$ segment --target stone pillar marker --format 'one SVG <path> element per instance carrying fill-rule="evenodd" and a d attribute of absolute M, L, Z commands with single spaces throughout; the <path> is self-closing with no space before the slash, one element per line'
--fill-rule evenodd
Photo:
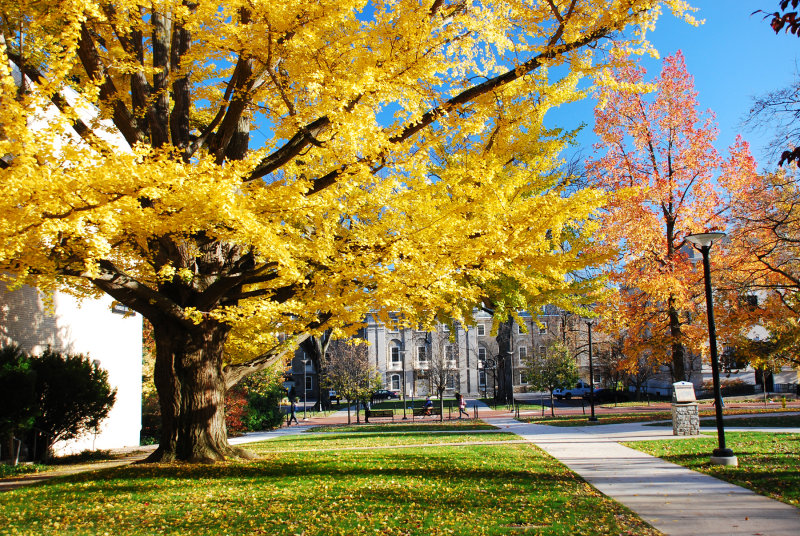
<path fill-rule="evenodd" d="M 673 435 L 699 435 L 699 414 L 693 384 L 690 382 L 675 382 L 673 385 L 672 408 Z"/>

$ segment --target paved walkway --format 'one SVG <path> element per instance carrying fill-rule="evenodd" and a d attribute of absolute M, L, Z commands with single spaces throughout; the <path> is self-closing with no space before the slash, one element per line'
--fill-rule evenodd
<path fill-rule="evenodd" d="M 510 418 L 493 418 L 486 421 L 502 429 L 515 433 L 537 445 L 581 476 L 605 494 L 625 505 L 662 532 L 672 536 L 728 536 L 737 535 L 800 536 L 800 509 L 759 495 L 751 491 L 665 461 L 622 445 L 618 442 L 654 439 L 676 439 L 670 428 L 650 427 L 639 424 L 628 424 L 582 427 L 556 427 L 522 423 Z"/>

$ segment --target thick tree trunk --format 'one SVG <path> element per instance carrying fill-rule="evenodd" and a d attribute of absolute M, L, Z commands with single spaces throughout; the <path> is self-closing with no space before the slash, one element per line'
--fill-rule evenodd
<path fill-rule="evenodd" d="M 685 350 L 682 339 L 682 335 L 678 311 L 675 306 L 675 298 L 670 296 L 668 302 L 669 327 L 671 338 L 672 365 L 673 381 L 685 381 Z"/>
<path fill-rule="evenodd" d="M 184 461 L 195 462 L 214 462 L 230 457 L 250 457 L 247 451 L 228 445 L 225 418 L 225 385 L 222 370 L 222 360 L 224 345 L 228 332 L 228 327 L 213 321 L 205 321 L 190 330 L 179 324 L 167 322 L 153 322 L 156 347 L 156 358 L 154 378 L 160 404 L 162 423 L 161 439 L 158 449 L 145 461 L 152 462 Z"/>
<path fill-rule="evenodd" d="M 511 401 L 513 397 L 513 354 L 511 345 L 512 337 L 512 331 L 514 323 L 513 319 L 510 317 L 499 325 L 496 340 L 498 344 L 499 353 L 498 358 L 498 371 L 499 397 L 495 397 L 507 403 Z"/>

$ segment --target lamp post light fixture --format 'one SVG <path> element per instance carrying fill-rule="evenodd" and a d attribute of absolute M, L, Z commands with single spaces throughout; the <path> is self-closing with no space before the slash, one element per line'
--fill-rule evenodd
<path fill-rule="evenodd" d="M 707 308 L 708 326 L 714 396 L 715 411 L 718 440 L 718 448 L 714 450 L 710 459 L 711 463 L 715 465 L 738 465 L 738 461 L 732 450 L 726 447 L 722 409 L 722 401 L 720 384 L 718 354 L 716 340 L 716 333 L 713 310 L 713 301 L 710 272 L 709 252 L 713 243 L 723 238 L 726 234 L 719 232 L 703 233 L 687 235 L 685 239 L 692 243 L 700 250 L 703 260 L 705 291 Z"/>
<path fill-rule="evenodd" d="M 591 412 L 588 422 L 597 422 L 598 420 L 595 414 L 595 393 L 594 388 L 593 365 L 592 340 L 592 330 L 593 320 L 587 320 L 586 322 L 588 330 L 588 341 L 589 363 L 589 368 L 590 392 L 589 392 Z"/>

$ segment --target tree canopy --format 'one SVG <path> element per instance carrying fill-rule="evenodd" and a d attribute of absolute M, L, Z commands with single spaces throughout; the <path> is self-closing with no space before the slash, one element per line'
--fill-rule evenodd
<path fill-rule="evenodd" d="M 747 189 L 755 178 L 755 165 L 746 142 L 738 138 L 726 160 L 712 146 L 718 134 L 712 113 L 698 110 L 693 80 L 680 52 L 664 59 L 660 75 L 653 82 L 656 90 L 651 98 L 626 88 L 642 82 L 646 73 L 643 68 L 629 66 L 611 74 L 611 83 L 601 91 L 601 103 L 595 110 L 595 131 L 602 141 L 597 146 L 598 156 L 587 163 L 587 170 L 593 184 L 614 194 L 613 199 L 603 217 L 607 239 L 620 248 L 620 255 L 611 271 L 611 279 L 616 285 L 616 294 L 606 309 L 613 325 L 626 333 L 624 352 L 634 365 L 642 353 L 651 354 L 671 366 L 674 381 L 688 380 L 686 349 L 699 355 L 706 338 L 699 312 L 703 311 L 702 288 L 698 283 L 702 277 L 689 254 L 693 250 L 685 238 L 688 234 L 725 228 L 732 196 Z"/>
<path fill-rule="evenodd" d="M 219 2 L 100 0 L 83 2 L 2 0 L 2 91 L 0 151 L 5 194 L 0 201 L 0 269 L 21 281 L 49 288 L 66 285 L 76 292 L 106 292 L 153 323 L 156 352 L 155 380 L 161 402 L 162 440 L 152 459 L 216 460 L 234 453 L 225 440 L 222 406 L 224 388 L 277 361 L 302 338 L 330 327 L 357 326 L 367 311 L 397 311 L 424 324 L 436 315 L 461 318 L 481 301 L 488 283 L 502 273 L 530 298 L 569 292 L 571 281 L 563 275 L 593 261 L 582 253 L 594 227 L 582 224 L 604 199 L 591 189 L 568 196 L 552 181 L 560 149 L 569 139 L 541 127 L 546 110 L 580 96 L 576 83 L 619 59 L 603 52 L 612 38 L 621 49 L 647 51 L 645 36 L 664 6 L 690 20 L 683 0 L 594 0 L 468 3 L 461 1 L 320 2 L 244 1 Z M 434 154 L 447 155 L 445 169 L 432 164 Z"/>

